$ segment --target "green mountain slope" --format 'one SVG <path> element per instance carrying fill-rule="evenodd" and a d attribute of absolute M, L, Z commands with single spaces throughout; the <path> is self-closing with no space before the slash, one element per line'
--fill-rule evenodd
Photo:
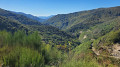
<path fill-rule="evenodd" d="M 102 8 L 85 11 L 83 11 L 67 14 L 63 14 L 57 15 L 51 18 L 44 23 L 49 24 L 53 26 L 54 26 L 63 30 L 68 30 L 70 32 L 79 32 L 77 31 L 82 29 L 83 30 L 89 29 L 89 28 L 98 24 L 100 24 L 115 18 L 119 16 L 120 16 L 120 7 L 114 7 L 110 8 Z"/>
<path fill-rule="evenodd" d="M 120 17 L 117 18 L 113 19 L 112 19 L 108 21 L 101 24 L 99 24 L 95 26 L 89 28 L 89 29 L 81 31 L 77 34 L 81 35 L 79 36 L 79 40 L 83 42 L 90 40 L 94 40 L 108 33 L 113 30 L 116 30 L 120 28 Z"/>
<path fill-rule="evenodd" d="M 18 30 L 24 30 L 28 31 L 28 29 L 23 25 L 16 20 L 13 20 L 9 18 L 3 17 L 5 16 L 0 16 L 0 30 L 5 30 L 9 31 L 14 32 Z"/>
<path fill-rule="evenodd" d="M 40 22 L 33 20 L 24 16 L 25 15 L 20 15 L 6 10 L 0 9 L 0 16 L 4 16 L 11 19 L 16 20 L 23 24 L 28 25 L 42 25 Z"/>
<path fill-rule="evenodd" d="M 73 32 L 78 32 L 78 30 L 84 29 L 84 30 L 88 29 L 93 26 L 107 22 L 111 20 L 119 17 L 120 15 L 120 7 L 114 7 L 110 8 L 106 8 L 100 9 L 90 10 L 94 13 L 90 13 L 92 14 L 88 16 L 90 17 L 81 23 L 77 24 L 73 26 L 69 29 L 68 30 L 68 31 Z"/>

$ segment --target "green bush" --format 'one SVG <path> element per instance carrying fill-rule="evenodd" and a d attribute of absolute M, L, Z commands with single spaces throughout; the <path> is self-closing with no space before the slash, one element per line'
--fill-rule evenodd
<path fill-rule="evenodd" d="M 4 65 L 4 66 L 17 67 L 31 67 L 29 66 L 36 67 L 43 67 L 44 65 L 44 57 L 41 55 L 43 54 L 41 54 L 37 51 L 27 48 L 19 47 L 15 47 L 14 50 L 11 51 L 8 55 L 3 57 Z"/>

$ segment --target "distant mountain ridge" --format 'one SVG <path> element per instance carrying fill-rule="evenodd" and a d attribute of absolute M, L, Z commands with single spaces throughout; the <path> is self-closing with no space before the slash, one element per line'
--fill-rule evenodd
<path fill-rule="evenodd" d="M 42 19 L 47 19 L 45 20 L 52 18 L 50 17 L 54 17 L 56 15 L 52 15 L 48 16 L 37 16 Z"/>
<path fill-rule="evenodd" d="M 17 12 L 11 11 L 14 13 L 26 16 L 28 18 L 38 21 L 42 23 L 51 18 L 52 17 L 56 16 L 55 15 L 45 16 L 34 16 L 30 14 L 28 14 L 21 12 Z"/>
<path fill-rule="evenodd" d="M 30 14 L 27 14 L 22 12 L 14 12 L 15 13 L 17 14 L 23 15 L 34 20 L 36 20 L 40 22 L 44 22 L 46 19 L 43 19 L 36 16 L 34 16 Z M 13 12 L 13 11 L 12 11 Z"/>

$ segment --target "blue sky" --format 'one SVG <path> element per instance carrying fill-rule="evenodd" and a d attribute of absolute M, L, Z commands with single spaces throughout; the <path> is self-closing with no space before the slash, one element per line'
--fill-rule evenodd
<path fill-rule="evenodd" d="M 31 14 L 37 16 L 46 16 L 59 14 L 63 14 L 75 12 L 80 11 L 93 9 L 98 8 L 109 7 L 120 6 L 120 0 L 0 0 L 0 8 L 13 11 L 19 12 L 23 12 L 29 14 Z"/>

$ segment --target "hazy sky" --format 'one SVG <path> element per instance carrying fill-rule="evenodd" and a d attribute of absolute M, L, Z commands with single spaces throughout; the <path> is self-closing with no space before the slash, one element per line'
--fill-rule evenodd
<path fill-rule="evenodd" d="M 19 12 L 23 12 L 29 14 L 31 14 L 37 16 L 46 16 L 59 14 L 63 14 L 75 12 L 84 10 L 88 10 L 97 8 L 108 7 L 120 6 L 120 0 L 0 0 L 0 8 L 13 11 Z"/>

